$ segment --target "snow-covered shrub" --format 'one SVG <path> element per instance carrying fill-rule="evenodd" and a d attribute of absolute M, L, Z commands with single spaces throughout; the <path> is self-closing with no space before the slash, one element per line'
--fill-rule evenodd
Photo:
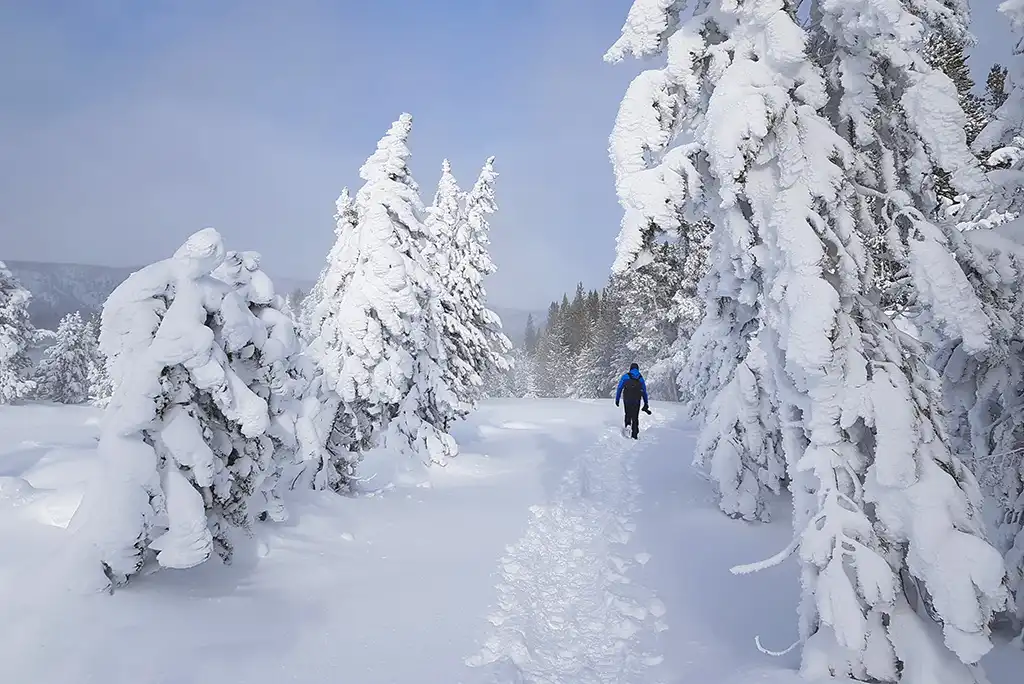
<path fill-rule="evenodd" d="M 94 547 L 110 584 L 123 584 L 153 558 L 162 567 L 188 568 L 206 561 L 214 551 L 227 563 L 232 558 L 232 528 L 248 529 L 255 515 L 265 512 L 280 517 L 264 497 L 266 482 L 274 477 L 272 419 L 268 409 L 266 367 L 282 354 L 281 336 L 269 320 L 258 318 L 251 309 L 272 287 L 230 285 L 212 275 L 226 257 L 220 234 L 211 228 L 193 234 L 172 257 L 137 271 L 116 288 L 103 307 L 100 345 L 115 389 L 104 417 L 100 440 L 101 474 L 86 494 L 72 524 Z"/>
<path fill-rule="evenodd" d="M 278 494 L 278 485 L 283 473 L 295 470 L 300 458 L 300 443 L 297 426 L 303 411 L 302 402 L 309 385 L 308 368 L 301 355 L 303 350 L 286 300 L 276 294 L 271 280 L 260 268 L 260 254 L 253 252 L 228 252 L 223 263 L 212 274 L 225 283 L 248 305 L 248 313 L 256 323 L 252 330 L 225 340 L 227 355 L 233 371 L 244 380 L 251 391 L 265 401 L 268 406 L 271 422 L 265 436 L 255 439 L 249 447 L 251 456 L 262 473 L 259 489 L 262 500 L 249 506 L 251 514 L 278 522 L 287 519 L 287 512 Z M 239 319 L 245 319 L 245 313 L 240 312 Z"/>

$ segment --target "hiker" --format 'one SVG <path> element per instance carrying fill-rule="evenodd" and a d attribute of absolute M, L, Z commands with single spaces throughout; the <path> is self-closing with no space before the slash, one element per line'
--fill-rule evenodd
<path fill-rule="evenodd" d="M 620 400 L 624 401 L 625 423 L 625 428 L 631 428 L 631 435 L 632 439 L 638 439 L 639 425 L 639 413 L 641 409 L 641 399 L 643 404 L 643 411 L 650 415 L 647 390 L 645 381 L 639 370 L 638 363 L 632 363 L 628 372 L 621 377 L 616 391 L 615 404 L 619 406 Z"/>

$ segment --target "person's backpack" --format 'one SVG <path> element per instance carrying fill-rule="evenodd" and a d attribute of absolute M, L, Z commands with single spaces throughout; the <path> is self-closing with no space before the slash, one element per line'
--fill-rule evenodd
<path fill-rule="evenodd" d="M 642 402 L 643 393 L 641 379 L 629 375 L 623 386 L 623 399 L 626 403 L 635 404 Z"/>

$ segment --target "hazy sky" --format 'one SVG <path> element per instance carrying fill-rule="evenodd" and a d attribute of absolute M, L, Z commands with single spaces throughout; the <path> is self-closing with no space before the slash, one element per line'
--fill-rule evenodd
<path fill-rule="evenodd" d="M 487 284 L 494 304 L 540 308 L 579 280 L 600 286 L 611 262 L 620 215 L 606 149 L 618 103 L 637 65 L 604 65 L 601 54 L 616 38 L 631 0 L 387 0 L 361 1 L 38 0 L 0 3 L 0 182 L 0 257 L 134 266 L 168 256 L 189 233 L 211 224 L 225 235 L 230 248 L 259 250 L 271 274 L 314 278 L 332 241 L 334 201 L 343 185 L 358 187 L 357 169 L 394 118 L 406 110 L 414 115 L 412 168 L 429 202 L 443 156 L 449 156 L 459 181 L 468 188 L 488 154 L 497 155 L 499 213 L 492 222 L 493 254 L 500 270 Z M 1008 56 L 1012 41 L 993 0 L 973 0 L 980 43 L 971 65 L 982 78 L 992 61 Z"/>

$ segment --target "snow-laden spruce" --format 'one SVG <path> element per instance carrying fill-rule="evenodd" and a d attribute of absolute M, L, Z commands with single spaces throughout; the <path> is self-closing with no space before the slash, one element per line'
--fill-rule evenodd
<path fill-rule="evenodd" d="M 437 190 L 425 221 L 425 227 L 434 247 L 427 258 L 438 280 L 443 326 L 443 337 L 447 362 L 450 388 L 459 404 L 453 418 L 461 418 L 474 408 L 482 392 L 484 377 L 508 370 L 511 344 L 502 331 L 500 318 L 487 307 L 483 278 L 494 273 L 496 269 L 487 249 L 489 226 L 487 216 L 496 210 L 493 185 L 497 174 L 493 169 L 493 157 L 488 159 L 471 191 L 464 196 L 452 174 L 449 160 L 444 160 Z"/>
<path fill-rule="evenodd" d="M 484 341 L 472 350 L 471 364 L 478 373 L 491 369 L 507 370 L 511 362 L 509 354 L 513 346 L 502 330 L 502 324 L 498 315 L 488 308 L 486 291 L 483 285 L 483 278 L 494 274 L 497 269 L 489 253 L 489 216 L 497 211 L 494 184 L 498 175 L 494 168 L 494 156 L 487 159 L 472 187 L 465 197 L 465 221 L 455 235 L 454 249 L 459 258 L 454 262 L 453 283 L 457 283 L 463 318 L 469 328 L 476 331 L 475 339 Z"/>
<path fill-rule="evenodd" d="M 330 309 L 322 306 L 325 291 L 329 290 L 335 292 L 348 281 L 343 274 L 350 274 L 353 267 L 351 262 L 355 237 L 350 233 L 356 229 L 358 220 L 354 200 L 346 186 L 342 191 L 336 202 L 335 223 L 335 241 L 327 257 L 326 262 L 312 288 L 303 300 L 299 314 L 299 327 L 309 341 L 318 336 L 321 332 L 323 321 Z"/>
<path fill-rule="evenodd" d="M 619 366 L 624 370 L 633 362 L 638 363 L 643 370 L 650 397 L 662 400 L 677 400 L 676 376 L 678 372 L 672 350 L 679 333 L 677 319 L 679 311 L 675 297 L 683 285 L 682 253 L 679 245 L 672 243 L 661 243 L 647 246 L 644 253 L 650 254 L 646 263 L 625 273 L 613 275 L 613 286 L 618 292 L 619 314 L 625 334 L 625 351 L 629 354 L 620 360 Z"/>
<path fill-rule="evenodd" d="M 431 271 L 437 279 L 444 345 L 447 359 L 446 377 L 456 402 L 449 420 L 464 418 L 472 408 L 477 394 L 481 391 L 485 370 L 481 365 L 481 351 L 487 352 L 487 341 L 471 319 L 471 312 L 467 306 L 468 282 L 459 272 L 463 256 L 458 251 L 466 247 L 457 242 L 465 222 L 462 192 L 451 170 L 450 162 L 446 158 L 442 163 L 441 175 L 431 206 L 427 207 L 424 228 L 429 236 L 432 248 L 426 255 Z"/>
<path fill-rule="evenodd" d="M 30 395 L 35 389 L 35 382 L 31 379 L 32 367 L 29 350 L 35 337 L 35 330 L 30 321 L 28 311 L 31 295 L 19 282 L 0 260 L 0 405 L 18 401 Z"/>
<path fill-rule="evenodd" d="M 897 265 L 882 300 L 907 302 L 918 327 L 946 343 L 939 357 L 954 418 L 954 436 L 961 437 L 979 425 L 989 408 L 993 382 L 1012 382 L 1016 361 L 1012 359 L 1018 307 L 1004 290 L 1008 271 L 1014 270 L 1008 248 L 980 232 L 964 230 L 1003 223 L 1013 205 L 991 200 L 1007 179 L 997 174 L 982 175 L 966 143 L 969 121 L 960 108 L 956 85 L 927 63 L 926 39 L 933 35 L 965 36 L 968 16 L 966 2 L 950 3 L 946 12 L 932 14 L 912 4 L 866 22 L 856 11 L 874 6 L 860 1 L 842 9 L 828 4 L 818 28 L 836 45 L 827 68 L 837 108 L 829 112 L 838 129 L 853 132 L 849 139 L 858 154 L 858 176 L 861 217 L 870 217 L 879 230 L 871 244 L 876 260 Z M 988 640 L 967 639 L 944 623 L 945 643 L 965 661 L 978 658 L 988 647 Z M 934 227 L 924 218 L 935 214 L 936 192 L 948 185 L 967 210 L 947 212 L 948 219 Z M 1011 586 L 1016 588 L 1013 543 L 1016 532 L 1002 523 L 996 542 L 1009 559 Z M 974 412 L 964 406 L 964 367 L 980 385 Z M 867 62 L 893 59 L 886 82 L 876 79 Z M 939 387 L 928 382 L 927 414 L 937 416 Z M 978 504 L 973 479 L 965 476 L 962 486 Z M 982 140 L 983 132 L 975 142 L 982 150 L 992 140 Z M 859 73 L 871 81 L 851 80 L 851 73 Z M 972 429 L 962 422 L 968 416 L 975 421 Z M 1000 507 L 1012 518 L 1013 505 Z M 1004 363 L 1008 353 L 1012 356 L 1005 368 L 994 368 Z M 976 439 L 973 444 L 984 450 L 984 440 Z M 963 199 L 975 197 L 975 208 Z M 1010 483 L 1009 492 L 1021 491 Z"/>
<path fill-rule="evenodd" d="M 92 391 L 92 375 L 99 364 L 98 350 L 91 326 L 82 320 L 78 311 L 64 316 L 59 323 L 55 340 L 46 350 L 35 371 L 36 393 L 41 398 L 61 403 L 78 404 L 90 399 Z"/>
<path fill-rule="evenodd" d="M 1016 616 L 1024 620 L 1024 452 L 1020 449 L 1024 441 L 1024 294 L 1019 286 L 1024 274 L 1024 246 L 1002 237 L 999 230 L 977 229 L 967 233 L 968 242 L 986 258 L 976 261 L 972 279 L 992 318 L 992 346 L 983 353 L 967 353 L 960 339 L 946 340 L 936 355 L 935 366 L 942 375 L 944 394 L 948 406 L 952 437 L 960 452 L 969 455 L 969 462 L 993 504 L 992 518 L 995 528 L 995 543 L 1004 556 L 1009 578 L 1009 586 L 1016 598 Z"/>
<path fill-rule="evenodd" d="M 99 345 L 99 337 L 101 329 L 101 318 L 99 314 L 93 314 L 85 324 L 84 334 L 88 337 L 88 343 L 90 351 L 90 364 L 87 371 L 87 381 L 89 389 L 88 401 L 97 407 L 104 408 L 108 405 L 113 393 L 113 387 L 110 375 L 107 369 L 107 360 Z"/>
<path fill-rule="evenodd" d="M 936 365 L 942 374 L 952 433 L 962 451 L 970 455 L 973 467 L 994 504 L 995 543 L 1004 556 L 1018 620 L 1024 620 L 1024 453 L 1020 452 L 1024 437 L 1024 299 L 1020 285 L 1024 272 L 1024 249 L 1020 231 L 1021 220 L 1005 223 L 1024 208 L 1022 162 L 1024 111 L 1024 57 L 1017 50 L 1008 79 L 1011 92 L 976 142 L 976 149 L 989 151 L 991 192 L 970 217 L 958 222 L 958 229 L 964 231 L 968 248 L 961 250 L 961 261 L 989 319 L 992 344 L 981 350 L 971 350 L 959 336 L 946 336 L 937 354 Z M 1018 33 L 1024 33 L 1024 2 L 1006 2 L 1001 7 Z"/>
<path fill-rule="evenodd" d="M 621 270 L 636 259 L 646 226 L 672 231 L 683 221 L 706 213 L 715 225 L 706 314 L 728 338 L 709 374 L 721 387 L 732 377 L 755 330 L 767 363 L 794 500 L 795 549 L 800 556 L 803 593 L 799 615 L 804 675 L 920 683 L 975 681 L 969 667 L 990 650 L 989 621 L 1007 603 L 1001 559 L 985 538 L 975 478 L 950 452 L 935 373 L 925 365 L 921 345 L 899 332 L 883 311 L 873 268 L 898 254 L 911 266 L 905 289 L 947 329 L 958 330 L 976 346 L 988 344 L 980 311 L 942 233 L 913 202 L 926 199 L 936 170 L 947 172 L 954 186 L 969 192 L 981 190 L 974 157 L 966 150 L 963 121 L 952 83 L 912 51 L 923 47 L 920 17 L 910 16 L 904 2 L 887 3 L 888 12 L 879 11 L 878 0 L 818 3 L 816 64 L 809 56 L 808 37 L 782 0 L 703 2 L 685 19 L 680 3 L 637 0 L 610 58 L 667 53 L 668 69 L 645 72 L 634 81 L 620 111 L 611 145 L 620 196 L 626 211 L 616 266 Z M 881 58 L 862 50 L 881 49 L 908 61 L 907 80 L 894 84 L 872 69 Z M 946 650 L 934 641 L 927 617 L 940 622 Z M 829 102 L 840 102 L 835 122 L 826 118 Z M 835 132 L 844 121 L 853 133 L 848 141 Z M 890 97 L 895 90 L 902 112 L 896 112 Z M 868 148 L 877 153 L 868 167 Z"/>
<path fill-rule="evenodd" d="M 205 561 L 215 552 L 227 563 L 231 561 L 233 527 L 247 531 L 256 516 L 283 517 L 274 500 L 266 497 L 276 472 L 271 406 L 276 392 L 264 370 L 282 356 L 294 334 L 280 327 L 272 306 L 254 316 L 253 306 L 273 295 L 273 287 L 261 273 L 248 273 L 241 284 L 234 267 L 220 268 L 227 255 L 220 235 L 211 228 L 193 234 L 172 257 L 137 271 L 116 288 L 103 307 L 100 346 L 106 356 L 114 392 L 104 417 L 100 443 L 101 473 L 90 486 L 71 525 L 93 547 L 110 585 L 124 584 L 153 558 L 162 567 L 189 568 Z M 216 270 L 232 283 L 213 277 Z M 232 259 L 244 264 L 245 258 L 232 254 Z"/>
<path fill-rule="evenodd" d="M 361 450 L 389 425 L 395 428 L 413 455 L 424 462 L 444 463 L 457 453 L 457 444 L 443 429 L 457 401 L 447 387 L 444 372 L 446 358 L 441 332 L 441 308 L 438 282 L 430 272 L 426 255 L 433 247 L 421 218 L 424 212 L 417 185 L 408 169 L 409 150 L 407 144 L 413 119 L 405 113 L 391 127 L 359 171 L 364 183 L 348 212 L 339 211 L 338 240 L 330 254 L 312 321 L 313 338 L 309 350 L 322 372 L 323 391 L 332 393 L 331 450 L 336 458 L 348 459 L 351 449 Z"/>

